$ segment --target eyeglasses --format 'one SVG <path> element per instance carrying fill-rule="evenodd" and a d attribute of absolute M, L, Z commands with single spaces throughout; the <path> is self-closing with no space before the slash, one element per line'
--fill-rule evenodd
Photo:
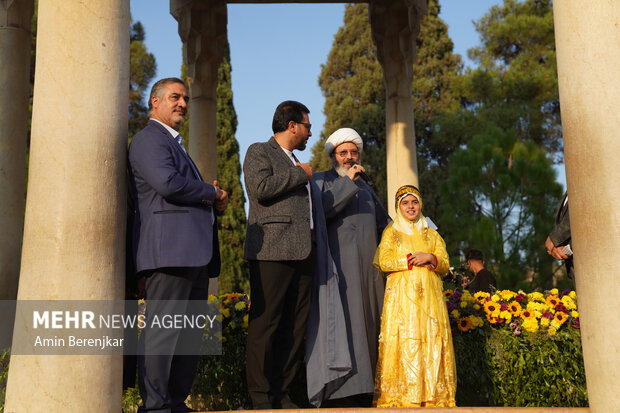
<path fill-rule="evenodd" d="M 345 157 L 349 154 L 352 156 L 350 157 L 355 157 L 360 154 L 358 150 L 343 150 L 335 153 L 337 155 L 344 158 Z"/>
<path fill-rule="evenodd" d="M 297 124 L 301 124 L 305 126 L 308 130 L 309 131 L 311 130 L 312 124 L 310 123 L 298 122 L 294 122 Z"/>

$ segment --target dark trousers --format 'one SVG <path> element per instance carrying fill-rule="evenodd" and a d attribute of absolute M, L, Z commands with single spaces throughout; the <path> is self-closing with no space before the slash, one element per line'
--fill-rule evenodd
<path fill-rule="evenodd" d="M 181 267 L 157 269 L 146 281 L 147 327 L 142 330 L 139 345 L 138 368 L 138 381 L 143 404 L 139 411 L 144 412 L 171 413 L 184 408 L 186 399 L 191 389 L 198 362 L 198 351 L 190 355 L 180 355 L 178 349 L 182 343 L 195 342 L 198 348 L 202 333 L 201 329 L 149 329 L 149 322 L 156 314 L 161 320 L 163 316 L 181 313 L 183 302 L 187 307 L 187 300 L 207 300 L 209 280 L 207 266 L 195 268 L 185 268 Z"/>
<path fill-rule="evenodd" d="M 301 347 L 303 343 L 309 311 L 311 290 L 314 273 L 316 253 L 314 247 L 309 257 L 302 261 L 250 261 L 250 274 L 251 302 L 247 340 L 247 356 L 246 369 L 248 388 L 255 409 L 280 408 L 283 400 L 287 400 L 289 386 L 294 378 L 301 359 Z"/>

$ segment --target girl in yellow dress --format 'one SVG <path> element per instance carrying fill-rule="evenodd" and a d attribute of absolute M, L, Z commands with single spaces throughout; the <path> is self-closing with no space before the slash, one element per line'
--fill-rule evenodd
<path fill-rule="evenodd" d="M 437 231 L 429 227 L 426 219 L 422 214 L 423 204 L 421 194 L 415 186 L 404 185 L 396 193 L 396 218 L 384 231 L 374 259 L 374 265 L 387 274 L 387 278 L 379 343 L 379 354 L 376 373 L 375 402 L 377 407 L 455 406 L 456 380 L 456 370 L 451 331 L 440 276 L 449 270 L 449 261 L 444 241 Z"/>

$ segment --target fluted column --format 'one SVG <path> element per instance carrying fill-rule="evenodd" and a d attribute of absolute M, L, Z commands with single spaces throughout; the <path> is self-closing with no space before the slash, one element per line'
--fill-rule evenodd
<path fill-rule="evenodd" d="M 227 34 L 227 6 L 225 0 L 212 0 L 207 2 L 199 0 L 170 0 L 170 13 L 177 19 L 179 26 L 179 33 L 184 45 L 184 61 L 187 66 L 187 81 L 190 92 L 189 141 L 189 151 L 198 168 L 207 182 L 211 182 L 217 178 L 217 123 L 216 119 L 217 107 L 216 95 L 218 79 L 218 71 Z"/>
<path fill-rule="evenodd" d="M 31 39 L 30 30 L 34 4 L 33 0 L 0 1 L 0 86 L 0 150 L 0 199 L 2 203 L 0 210 L 0 274 L 0 300 L 12 300 L 16 298 L 18 285 L 24 212 L 26 165 L 26 149 L 28 125 L 28 106 L 30 94 L 29 84 Z"/>
<path fill-rule="evenodd" d="M 618 264 L 620 260 L 620 214 L 618 210 L 620 195 L 618 160 L 620 156 L 620 11 L 617 0 L 602 0 L 590 2 L 585 9 L 579 0 L 561 0 L 553 2 L 559 86 L 572 239 L 581 326 L 583 351 L 590 409 L 593 413 L 617 411 L 620 401 L 620 378 L 618 344 L 620 340 L 620 320 L 616 317 L 608 317 L 610 309 L 606 297 L 618 288 Z"/>
<path fill-rule="evenodd" d="M 124 262 L 126 186 L 125 182 L 128 104 L 129 62 L 129 31 L 130 17 L 128 0 L 92 0 L 72 1 L 38 0 L 37 54 L 27 202 L 18 300 L 102 300 L 121 299 L 124 286 Z M 13 355 L 10 363 L 5 412 L 121 412 L 122 359 L 118 356 L 35 356 Z"/>
<path fill-rule="evenodd" d="M 383 69 L 386 92 L 386 148 L 388 211 L 392 214 L 394 210 L 393 196 L 398 188 L 404 184 L 418 185 L 418 178 L 412 94 L 413 66 L 416 54 L 416 38 L 420 28 L 420 19 L 426 12 L 426 0 L 370 0 L 369 5 L 370 19 L 374 41 L 377 47 L 378 58 Z"/>

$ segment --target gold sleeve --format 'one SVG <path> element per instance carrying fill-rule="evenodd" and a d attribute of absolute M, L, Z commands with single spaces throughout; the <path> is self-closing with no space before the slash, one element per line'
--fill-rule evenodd
<path fill-rule="evenodd" d="M 433 253 L 437 259 L 437 268 L 433 271 L 442 275 L 447 274 L 449 270 L 449 257 L 446 248 L 445 242 L 441 236 L 433 229 L 431 235 L 433 238 Z"/>
<path fill-rule="evenodd" d="M 400 249 L 401 242 L 399 233 L 390 225 L 384 230 L 381 241 L 375 255 L 373 262 L 376 268 L 386 273 L 398 271 L 403 271 L 408 269 L 406 254 Z"/>

